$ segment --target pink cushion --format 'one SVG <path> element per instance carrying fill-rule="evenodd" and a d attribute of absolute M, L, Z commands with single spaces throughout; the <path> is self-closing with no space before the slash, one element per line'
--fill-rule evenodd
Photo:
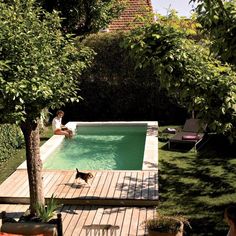
<path fill-rule="evenodd" d="M 182 140 L 198 140 L 201 138 L 197 135 L 183 135 L 182 138 Z"/>

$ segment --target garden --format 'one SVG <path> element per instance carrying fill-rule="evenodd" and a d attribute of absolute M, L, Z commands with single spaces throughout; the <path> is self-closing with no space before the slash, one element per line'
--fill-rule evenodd
<path fill-rule="evenodd" d="M 212 134 L 208 142 L 197 152 L 169 151 L 165 142 L 159 142 L 159 154 L 160 202 L 158 208 L 166 214 L 183 214 L 188 218 L 192 226 L 191 235 L 226 235 L 227 227 L 224 221 L 223 213 L 226 206 L 235 203 L 236 195 L 236 166 L 235 151 L 236 129 L 236 74 L 235 70 L 236 60 L 235 34 L 236 26 L 236 1 L 200 0 L 195 14 L 191 19 L 183 19 L 171 12 L 167 17 L 159 16 L 159 21 L 154 22 L 144 19 L 143 26 L 128 32 L 98 33 L 99 29 L 107 25 L 112 18 L 118 15 L 122 8 L 116 1 L 110 1 L 91 16 L 92 19 L 87 26 L 79 16 L 71 15 L 68 6 L 64 6 L 63 14 L 68 14 L 68 19 L 62 20 L 58 12 L 52 11 L 46 1 L 38 1 L 44 3 L 40 9 L 33 0 L 0 2 L 1 17 L 0 22 L 0 113 L 0 152 L 1 182 L 10 175 L 21 162 L 26 159 L 28 167 L 28 176 L 30 183 L 31 213 L 35 213 L 35 203 L 46 204 L 41 191 L 42 187 L 41 177 L 42 167 L 39 152 L 40 145 L 52 135 L 51 126 L 40 126 L 40 121 L 45 121 L 45 113 L 51 117 L 57 108 L 65 110 L 65 121 L 74 120 L 88 121 L 109 120 L 158 120 L 161 130 L 170 127 L 181 126 L 188 117 L 198 117 L 208 124 L 208 132 Z M 112 5 L 114 9 L 110 15 L 106 12 Z M 88 11 L 80 8 L 80 13 L 86 15 Z M 108 14 L 106 19 L 101 17 L 104 13 Z M 79 29 L 74 22 L 80 22 Z"/>

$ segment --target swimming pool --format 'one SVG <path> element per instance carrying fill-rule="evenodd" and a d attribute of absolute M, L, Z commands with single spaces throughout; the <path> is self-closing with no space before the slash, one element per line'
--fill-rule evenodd
<path fill-rule="evenodd" d="M 66 139 L 60 146 L 43 164 L 44 169 L 74 169 L 76 167 L 81 170 L 141 170 L 143 161 L 144 147 L 146 135 L 146 125 L 126 126 L 121 126 L 99 125 L 97 126 L 82 126 L 77 129 L 76 133 L 72 139 Z"/>
<path fill-rule="evenodd" d="M 65 136 L 57 135 L 52 136 L 40 149 L 41 158 L 43 161 L 43 168 L 48 169 L 75 169 L 75 166 L 81 170 L 137 170 L 156 169 L 158 159 L 157 122 L 70 122 L 66 125 L 73 130 L 76 134 L 73 139 L 69 140 L 63 138 Z M 17 168 L 25 168 L 24 164 L 23 164 Z"/>

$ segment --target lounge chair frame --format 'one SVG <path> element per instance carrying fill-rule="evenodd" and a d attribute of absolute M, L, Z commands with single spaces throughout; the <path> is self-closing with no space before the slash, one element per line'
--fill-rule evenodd
<path fill-rule="evenodd" d="M 178 132 L 172 137 L 168 140 L 168 149 L 172 149 L 171 144 L 176 143 L 189 144 L 193 144 L 194 146 L 194 150 L 197 151 L 198 147 L 197 147 L 199 143 L 203 140 L 205 133 L 207 125 L 203 123 L 200 119 L 187 119 L 182 130 L 179 132 Z M 183 136 L 187 136 L 185 135 L 195 136 L 199 137 L 195 139 L 191 139 L 187 140 L 183 139 Z"/>

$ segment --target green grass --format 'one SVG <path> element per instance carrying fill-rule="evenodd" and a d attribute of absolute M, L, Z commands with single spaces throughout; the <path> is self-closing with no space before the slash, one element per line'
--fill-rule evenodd
<path fill-rule="evenodd" d="M 226 235 L 228 229 L 223 216 L 224 210 L 227 205 L 236 201 L 236 165 L 235 150 L 225 141 L 218 137 L 212 137 L 201 150 L 197 153 L 192 150 L 185 152 L 175 152 L 167 150 L 167 145 L 163 142 L 159 142 L 159 183 L 160 201 L 158 208 L 162 213 L 169 214 L 175 214 L 180 213 L 187 217 L 190 221 L 192 229 L 187 235 L 207 236 L 205 235 L 219 236 Z"/>
<path fill-rule="evenodd" d="M 0 184 L 8 177 L 12 174 L 21 163 L 25 161 L 25 156 L 26 158 L 25 152 L 25 148 L 21 149 L 17 149 L 15 154 L 14 157 L 6 161 L 7 162 L 0 163 L 1 174 L 0 177 Z M 40 136 L 40 145 L 41 145 L 49 139 L 52 135 L 53 134 L 52 131 L 51 127 L 46 127 L 44 131 Z"/>

